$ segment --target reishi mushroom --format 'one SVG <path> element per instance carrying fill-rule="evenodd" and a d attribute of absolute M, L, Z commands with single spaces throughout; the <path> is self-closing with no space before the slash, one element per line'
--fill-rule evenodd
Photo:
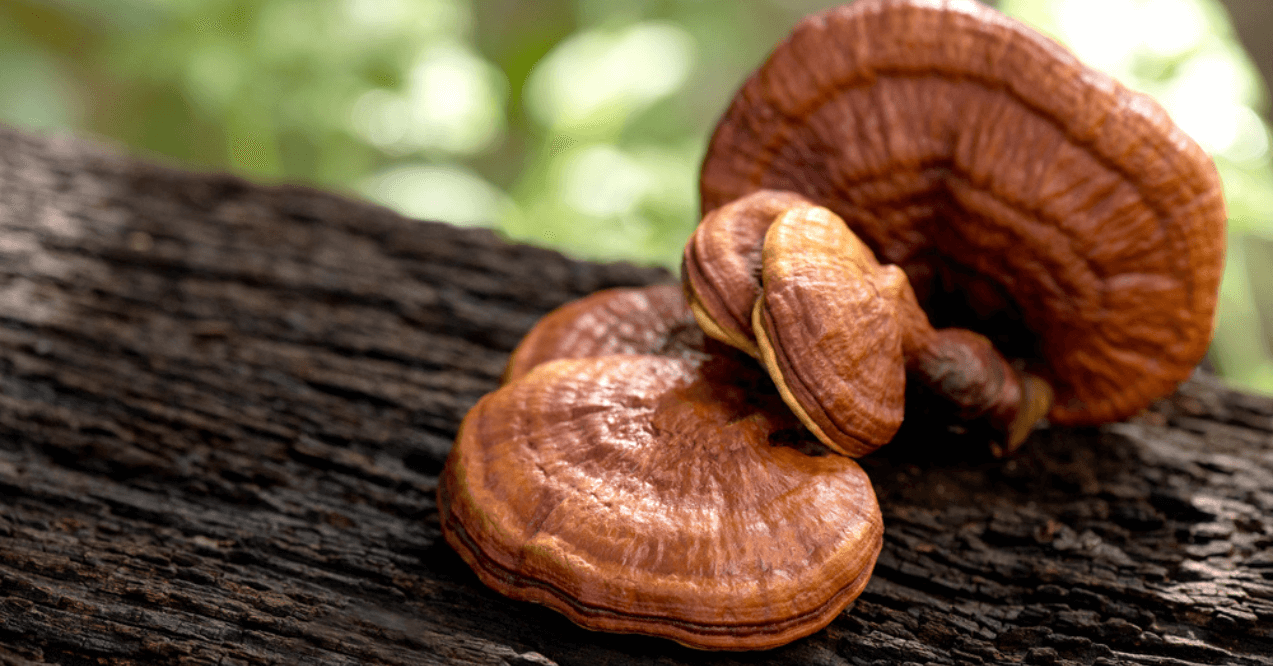
<path fill-rule="evenodd" d="M 481 399 L 465 418 L 439 484 L 439 508 L 444 536 L 486 585 L 508 596 L 545 604 L 589 629 L 652 634 L 704 649 L 765 649 L 817 631 L 833 619 L 865 586 L 882 544 L 882 521 L 870 481 L 853 460 L 824 451 L 820 456 L 790 445 L 808 436 L 757 365 L 726 347 L 720 355 L 686 337 L 671 346 L 662 334 L 693 318 L 675 286 L 602 292 L 553 312 L 529 334 L 513 359 L 525 367 L 507 385 Z M 627 351 L 650 352 L 675 349 L 671 356 L 648 353 L 593 354 L 592 342 L 574 348 L 556 343 L 609 329 L 610 313 L 634 306 L 635 339 L 649 342 Z"/>
<path fill-rule="evenodd" d="M 753 306 L 760 294 L 760 265 L 761 243 L 768 228 L 779 215 L 796 206 L 809 203 L 807 199 L 791 192 L 765 190 L 741 197 L 707 214 L 686 243 L 681 268 L 684 287 L 690 308 L 701 328 L 711 337 L 742 350 L 755 357 L 760 357 L 751 323 Z"/>
<path fill-rule="evenodd" d="M 760 190 L 721 207 L 705 218 L 685 246 L 682 275 L 694 315 L 706 334 L 762 359 L 789 406 L 822 442 L 838 452 L 860 457 L 892 439 L 902 420 L 905 374 L 954 406 L 961 421 L 984 420 L 997 436 L 991 448 L 1001 454 L 1016 448 L 1051 405 L 1051 389 L 1039 379 L 1017 370 L 983 336 L 964 329 L 934 329 L 918 304 L 904 273 L 894 265 L 881 266 L 870 251 L 834 213 L 790 192 Z"/>
<path fill-rule="evenodd" d="M 1207 347 L 1223 260 L 1224 208 L 1214 165 L 1153 101 L 1082 65 L 1060 46 L 970 0 L 863 0 L 805 19 L 742 88 L 712 136 L 700 181 L 705 228 L 685 248 L 685 301 L 674 286 L 604 292 L 566 306 L 541 321 L 512 355 L 502 387 L 481 399 L 465 418 L 437 488 L 443 535 L 484 583 L 509 597 L 543 603 L 589 629 L 659 635 L 701 649 L 767 649 L 819 630 L 861 593 L 880 550 L 883 524 L 869 480 L 851 458 L 820 450 L 805 424 L 831 447 L 857 456 L 888 440 L 901 416 L 898 394 L 902 369 L 965 408 L 966 416 L 989 416 L 1014 444 L 1044 410 L 1056 424 L 1091 424 L 1129 416 L 1185 378 Z"/>
<path fill-rule="evenodd" d="M 1126 418 L 1172 390 L 1191 373 L 1209 343 L 1223 259 L 1226 217 L 1218 175 L 1209 157 L 1172 122 L 1156 102 L 1081 64 L 1060 45 L 972 0 L 862 0 L 804 19 L 744 85 L 715 129 L 704 161 L 699 188 L 705 215 L 759 188 L 793 192 L 837 213 L 883 263 L 901 266 L 933 324 L 976 330 L 1050 386 L 1056 397 L 1047 417 L 1056 424 L 1093 424 Z"/>

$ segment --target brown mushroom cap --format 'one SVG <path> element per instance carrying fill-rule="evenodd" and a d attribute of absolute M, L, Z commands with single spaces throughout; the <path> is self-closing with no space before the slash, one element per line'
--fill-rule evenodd
<path fill-rule="evenodd" d="M 700 361 L 655 356 L 615 355 L 547 362 L 481 400 L 466 417 L 439 484 L 439 507 L 444 535 L 485 584 L 510 597 L 546 604 L 588 629 L 652 634 L 704 649 L 766 649 L 821 629 L 864 588 L 882 543 L 882 522 L 869 479 L 851 459 L 834 455 L 813 456 L 774 442 L 803 430 L 775 396 L 758 395 L 755 386 L 768 381 L 758 368 L 721 355 Z"/>
<path fill-rule="evenodd" d="M 911 293 L 903 272 L 895 266 L 881 266 L 863 243 L 829 209 L 801 203 L 781 214 L 766 233 L 763 245 L 763 292 L 755 302 L 753 327 L 762 358 L 788 404 L 818 438 L 833 449 L 851 456 L 863 456 L 891 439 L 902 422 L 905 393 L 905 370 L 898 300 Z"/>
<path fill-rule="evenodd" d="M 759 296 L 761 248 L 766 231 L 778 216 L 793 207 L 809 203 L 805 198 L 790 192 L 764 190 L 756 192 L 729 203 L 705 216 L 686 244 L 682 264 L 682 277 L 689 304 L 700 325 L 709 336 L 758 357 L 751 320 L 754 303 Z"/>
<path fill-rule="evenodd" d="M 687 358 L 703 358 L 707 352 L 701 332 L 679 286 L 674 283 L 633 288 L 617 288 L 599 291 L 561 306 L 539 320 L 518 345 L 510 357 L 503 379 L 507 383 L 519 378 L 541 363 L 562 358 L 580 358 L 618 354 L 651 354 Z"/>
<path fill-rule="evenodd" d="M 879 265 L 872 253 L 836 214 L 793 194 L 760 189 L 712 212 L 692 234 L 683 257 L 683 279 L 694 316 L 706 333 L 762 359 L 789 406 L 823 443 L 839 452 L 855 456 L 866 454 L 890 439 L 902 419 L 903 365 L 908 378 L 931 390 L 961 421 L 980 421 L 991 428 L 991 450 L 1000 455 L 1014 450 L 1052 406 L 1052 389 L 1039 378 L 1020 372 L 983 336 L 961 328 L 933 329 L 900 267 Z M 737 324 L 743 312 L 762 321 L 758 326 Z"/>
<path fill-rule="evenodd" d="M 1056 389 L 1050 419 L 1059 423 L 1093 423 L 1126 418 L 1185 379 L 1208 347 L 1223 261 L 1225 215 L 1219 179 L 1210 160 L 1152 100 L 1083 65 L 1058 44 L 973 1 L 862 0 L 805 19 L 741 89 L 712 136 L 699 184 L 705 213 L 760 188 L 795 191 L 839 214 L 883 262 L 901 265 L 935 325 L 966 327 L 982 333 Z M 964 299 L 961 308 L 941 309 L 952 298 Z"/>

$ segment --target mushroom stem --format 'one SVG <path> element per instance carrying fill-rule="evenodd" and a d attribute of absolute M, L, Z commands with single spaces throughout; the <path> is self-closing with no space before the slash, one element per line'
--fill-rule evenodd
<path fill-rule="evenodd" d="M 966 421 L 983 420 L 1003 436 L 990 444 L 993 455 L 1003 456 L 1015 451 L 1052 406 L 1053 394 L 1050 386 L 1040 378 L 1017 369 L 1001 355 L 985 337 L 968 330 L 955 328 L 935 330 L 928 326 L 926 331 L 913 331 L 903 341 L 908 376 L 949 401 L 955 406 L 961 419 Z"/>
<path fill-rule="evenodd" d="M 982 420 L 1002 436 L 991 444 L 992 454 L 1003 456 L 1015 451 L 1053 406 L 1053 392 L 1049 384 L 1041 378 L 1018 369 L 996 349 L 987 337 L 963 328 L 934 329 L 918 301 L 905 272 L 893 265 L 884 265 L 880 273 L 884 278 L 879 285 L 881 296 L 895 301 L 895 314 L 902 330 L 901 344 L 908 380 L 920 383 L 952 404 L 961 420 L 970 421 Z"/>

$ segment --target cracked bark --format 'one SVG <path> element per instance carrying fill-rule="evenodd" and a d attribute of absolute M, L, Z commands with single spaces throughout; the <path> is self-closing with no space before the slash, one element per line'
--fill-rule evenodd
<path fill-rule="evenodd" d="M 0 128 L 0 663 L 378 664 L 807 663 L 1273 663 L 1273 459 L 1273 400 L 1233 392 L 1202 374 L 1131 422 L 1090 430 L 1044 429 L 1008 462 L 985 459 L 956 433 L 907 429 L 898 441 L 863 461 L 880 497 L 888 531 L 875 576 L 860 599 L 825 630 L 781 649 L 755 654 L 703 654 L 657 639 L 589 633 L 541 607 L 509 601 L 483 588 L 439 537 L 434 498 L 436 477 L 462 414 L 497 382 L 508 352 L 539 315 L 563 302 L 601 288 L 671 279 L 660 270 L 576 262 L 545 250 L 509 244 L 486 231 L 410 221 L 379 208 L 299 187 L 259 187 L 228 176 L 191 174 L 126 158 L 79 140 L 34 138 Z"/>

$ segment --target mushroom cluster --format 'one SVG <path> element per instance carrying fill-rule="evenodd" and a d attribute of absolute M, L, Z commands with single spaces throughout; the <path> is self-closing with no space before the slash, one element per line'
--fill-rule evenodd
<path fill-rule="evenodd" d="M 882 544 L 882 518 L 869 480 L 854 460 L 822 450 L 785 406 L 762 370 L 745 357 L 702 336 L 676 285 L 600 292 L 556 310 L 538 323 L 514 352 L 502 388 L 482 398 L 465 418 L 439 484 L 439 508 L 445 537 L 485 584 L 510 597 L 546 604 L 587 628 L 663 636 L 702 649 L 760 649 L 780 645 L 822 628 L 864 588 Z"/>
<path fill-rule="evenodd" d="M 444 536 L 484 583 L 507 596 L 548 605 L 588 629 L 659 635 L 701 649 L 763 649 L 783 644 L 825 626 L 863 590 L 882 545 L 882 518 L 869 480 L 854 460 L 893 439 L 911 398 L 938 401 L 959 418 L 988 425 L 997 453 L 1013 451 L 1041 418 L 1056 424 L 1094 424 L 1130 417 L 1186 378 L 1209 344 L 1223 257 L 1225 215 L 1219 179 L 1209 158 L 1151 100 L 1084 66 L 1059 45 L 971 0 L 862 0 L 804 19 L 742 87 L 713 133 L 699 183 L 705 216 L 685 247 L 681 285 L 601 292 L 553 311 L 536 325 L 511 356 L 502 387 L 485 397 L 466 415 L 437 489 Z"/>
<path fill-rule="evenodd" d="M 902 268 L 921 306 L 935 324 L 975 330 L 1055 393 L 1047 418 L 1055 424 L 1093 424 L 1124 419 L 1173 389 L 1190 374 L 1208 346 L 1223 263 L 1225 211 L 1219 177 L 1209 157 L 1175 125 L 1156 102 L 1083 65 L 1060 45 L 972 1 L 864 0 L 805 19 L 743 86 L 716 127 L 703 164 L 699 190 L 705 214 L 759 189 L 791 191 L 835 212 L 880 261 Z"/>
<path fill-rule="evenodd" d="M 706 334 L 761 359 L 791 409 L 824 444 L 840 453 L 858 457 L 891 440 L 902 421 L 906 374 L 950 402 L 963 420 L 984 419 L 1000 436 L 993 444 L 998 452 L 1015 448 L 1051 405 L 1052 392 L 1045 381 L 1016 369 L 982 336 L 966 329 L 934 330 L 917 301 L 906 274 L 895 265 L 880 266 L 874 255 L 836 214 L 789 192 L 759 190 L 709 213 L 686 244 L 682 275 L 692 311 Z"/>

